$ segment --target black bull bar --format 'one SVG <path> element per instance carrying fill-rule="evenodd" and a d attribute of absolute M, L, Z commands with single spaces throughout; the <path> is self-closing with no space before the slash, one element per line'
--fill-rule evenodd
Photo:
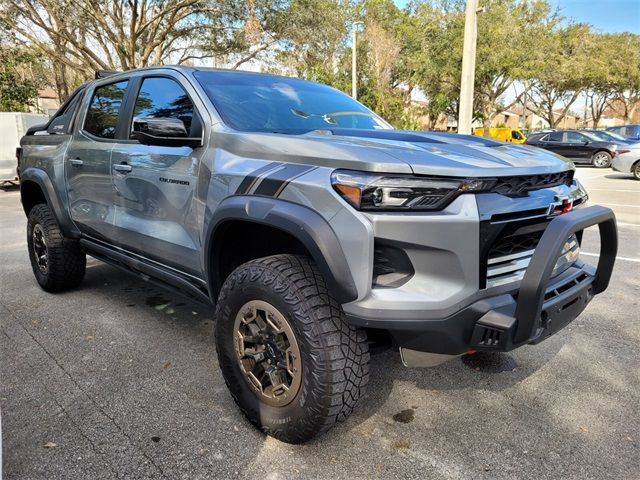
<path fill-rule="evenodd" d="M 526 343 L 538 343 L 562 328 L 579 315 L 593 296 L 605 290 L 609 283 L 613 270 L 618 244 L 616 220 L 612 209 L 596 205 L 579 209 L 557 217 L 550 222 L 536 248 L 520 286 L 515 309 L 499 310 L 490 310 L 477 321 L 472 334 L 470 347 L 481 350 L 510 350 Z M 585 268 L 582 275 L 567 285 L 563 286 L 562 291 L 554 296 L 549 296 L 549 285 L 555 265 L 569 236 L 594 225 L 598 225 L 600 238 L 600 254 L 596 270 Z"/>

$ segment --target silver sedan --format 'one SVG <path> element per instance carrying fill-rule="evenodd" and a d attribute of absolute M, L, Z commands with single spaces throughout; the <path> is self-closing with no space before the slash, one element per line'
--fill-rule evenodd
<path fill-rule="evenodd" d="M 640 180 L 640 144 L 636 142 L 636 144 L 625 146 L 612 160 L 611 166 L 613 170 L 625 173 L 632 173 L 636 179 Z"/>

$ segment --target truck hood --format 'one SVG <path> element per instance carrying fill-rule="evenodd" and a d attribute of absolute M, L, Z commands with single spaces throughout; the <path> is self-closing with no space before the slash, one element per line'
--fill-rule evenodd
<path fill-rule="evenodd" d="M 239 155 L 272 160 L 296 162 L 321 166 L 391 173 L 412 173 L 424 175 L 468 177 L 483 177 L 539 174 L 559 172 L 573 168 L 573 164 L 562 157 L 545 150 L 525 145 L 506 144 L 469 135 L 446 134 L 434 132 L 422 132 L 390 130 L 331 129 L 296 135 L 275 133 L 229 133 L 221 138 L 220 146 Z"/>

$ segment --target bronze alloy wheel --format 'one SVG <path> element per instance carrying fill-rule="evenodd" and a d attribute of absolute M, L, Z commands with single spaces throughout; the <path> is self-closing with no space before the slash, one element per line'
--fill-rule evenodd
<path fill-rule="evenodd" d="M 48 251 L 45 236 L 42 228 L 40 224 L 36 224 L 33 228 L 32 236 L 33 248 L 34 253 L 36 258 L 37 265 L 41 272 L 45 275 L 48 273 Z"/>
<path fill-rule="evenodd" d="M 292 402 L 300 389 L 302 374 L 301 354 L 293 330 L 283 315 L 269 303 L 259 300 L 253 300 L 243 305 L 236 316 L 234 324 L 234 342 L 236 356 L 245 379 L 256 396 L 262 401 L 272 406 L 284 406 Z"/>

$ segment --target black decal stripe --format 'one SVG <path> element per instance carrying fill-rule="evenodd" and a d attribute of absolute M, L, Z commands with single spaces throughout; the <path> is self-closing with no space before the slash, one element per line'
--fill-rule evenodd
<path fill-rule="evenodd" d="M 298 174 L 284 182 L 276 192 L 273 197 L 279 197 L 282 192 L 289 184 L 291 182 L 303 175 L 304 175 L 318 168 L 314 166 Z"/>
<path fill-rule="evenodd" d="M 261 174 L 263 174 L 269 170 L 281 164 L 278 162 L 272 162 L 265 165 L 252 172 L 244 178 L 235 192 L 236 196 L 237 195 L 247 194 L 251 189 Z"/>
<path fill-rule="evenodd" d="M 263 179 L 261 183 L 258 186 L 254 193 L 258 195 L 275 196 L 277 192 L 281 191 L 281 187 L 292 179 L 312 170 L 315 167 L 311 167 L 302 165 L 289 165 L 284 168 L 275 172 Z"/>

